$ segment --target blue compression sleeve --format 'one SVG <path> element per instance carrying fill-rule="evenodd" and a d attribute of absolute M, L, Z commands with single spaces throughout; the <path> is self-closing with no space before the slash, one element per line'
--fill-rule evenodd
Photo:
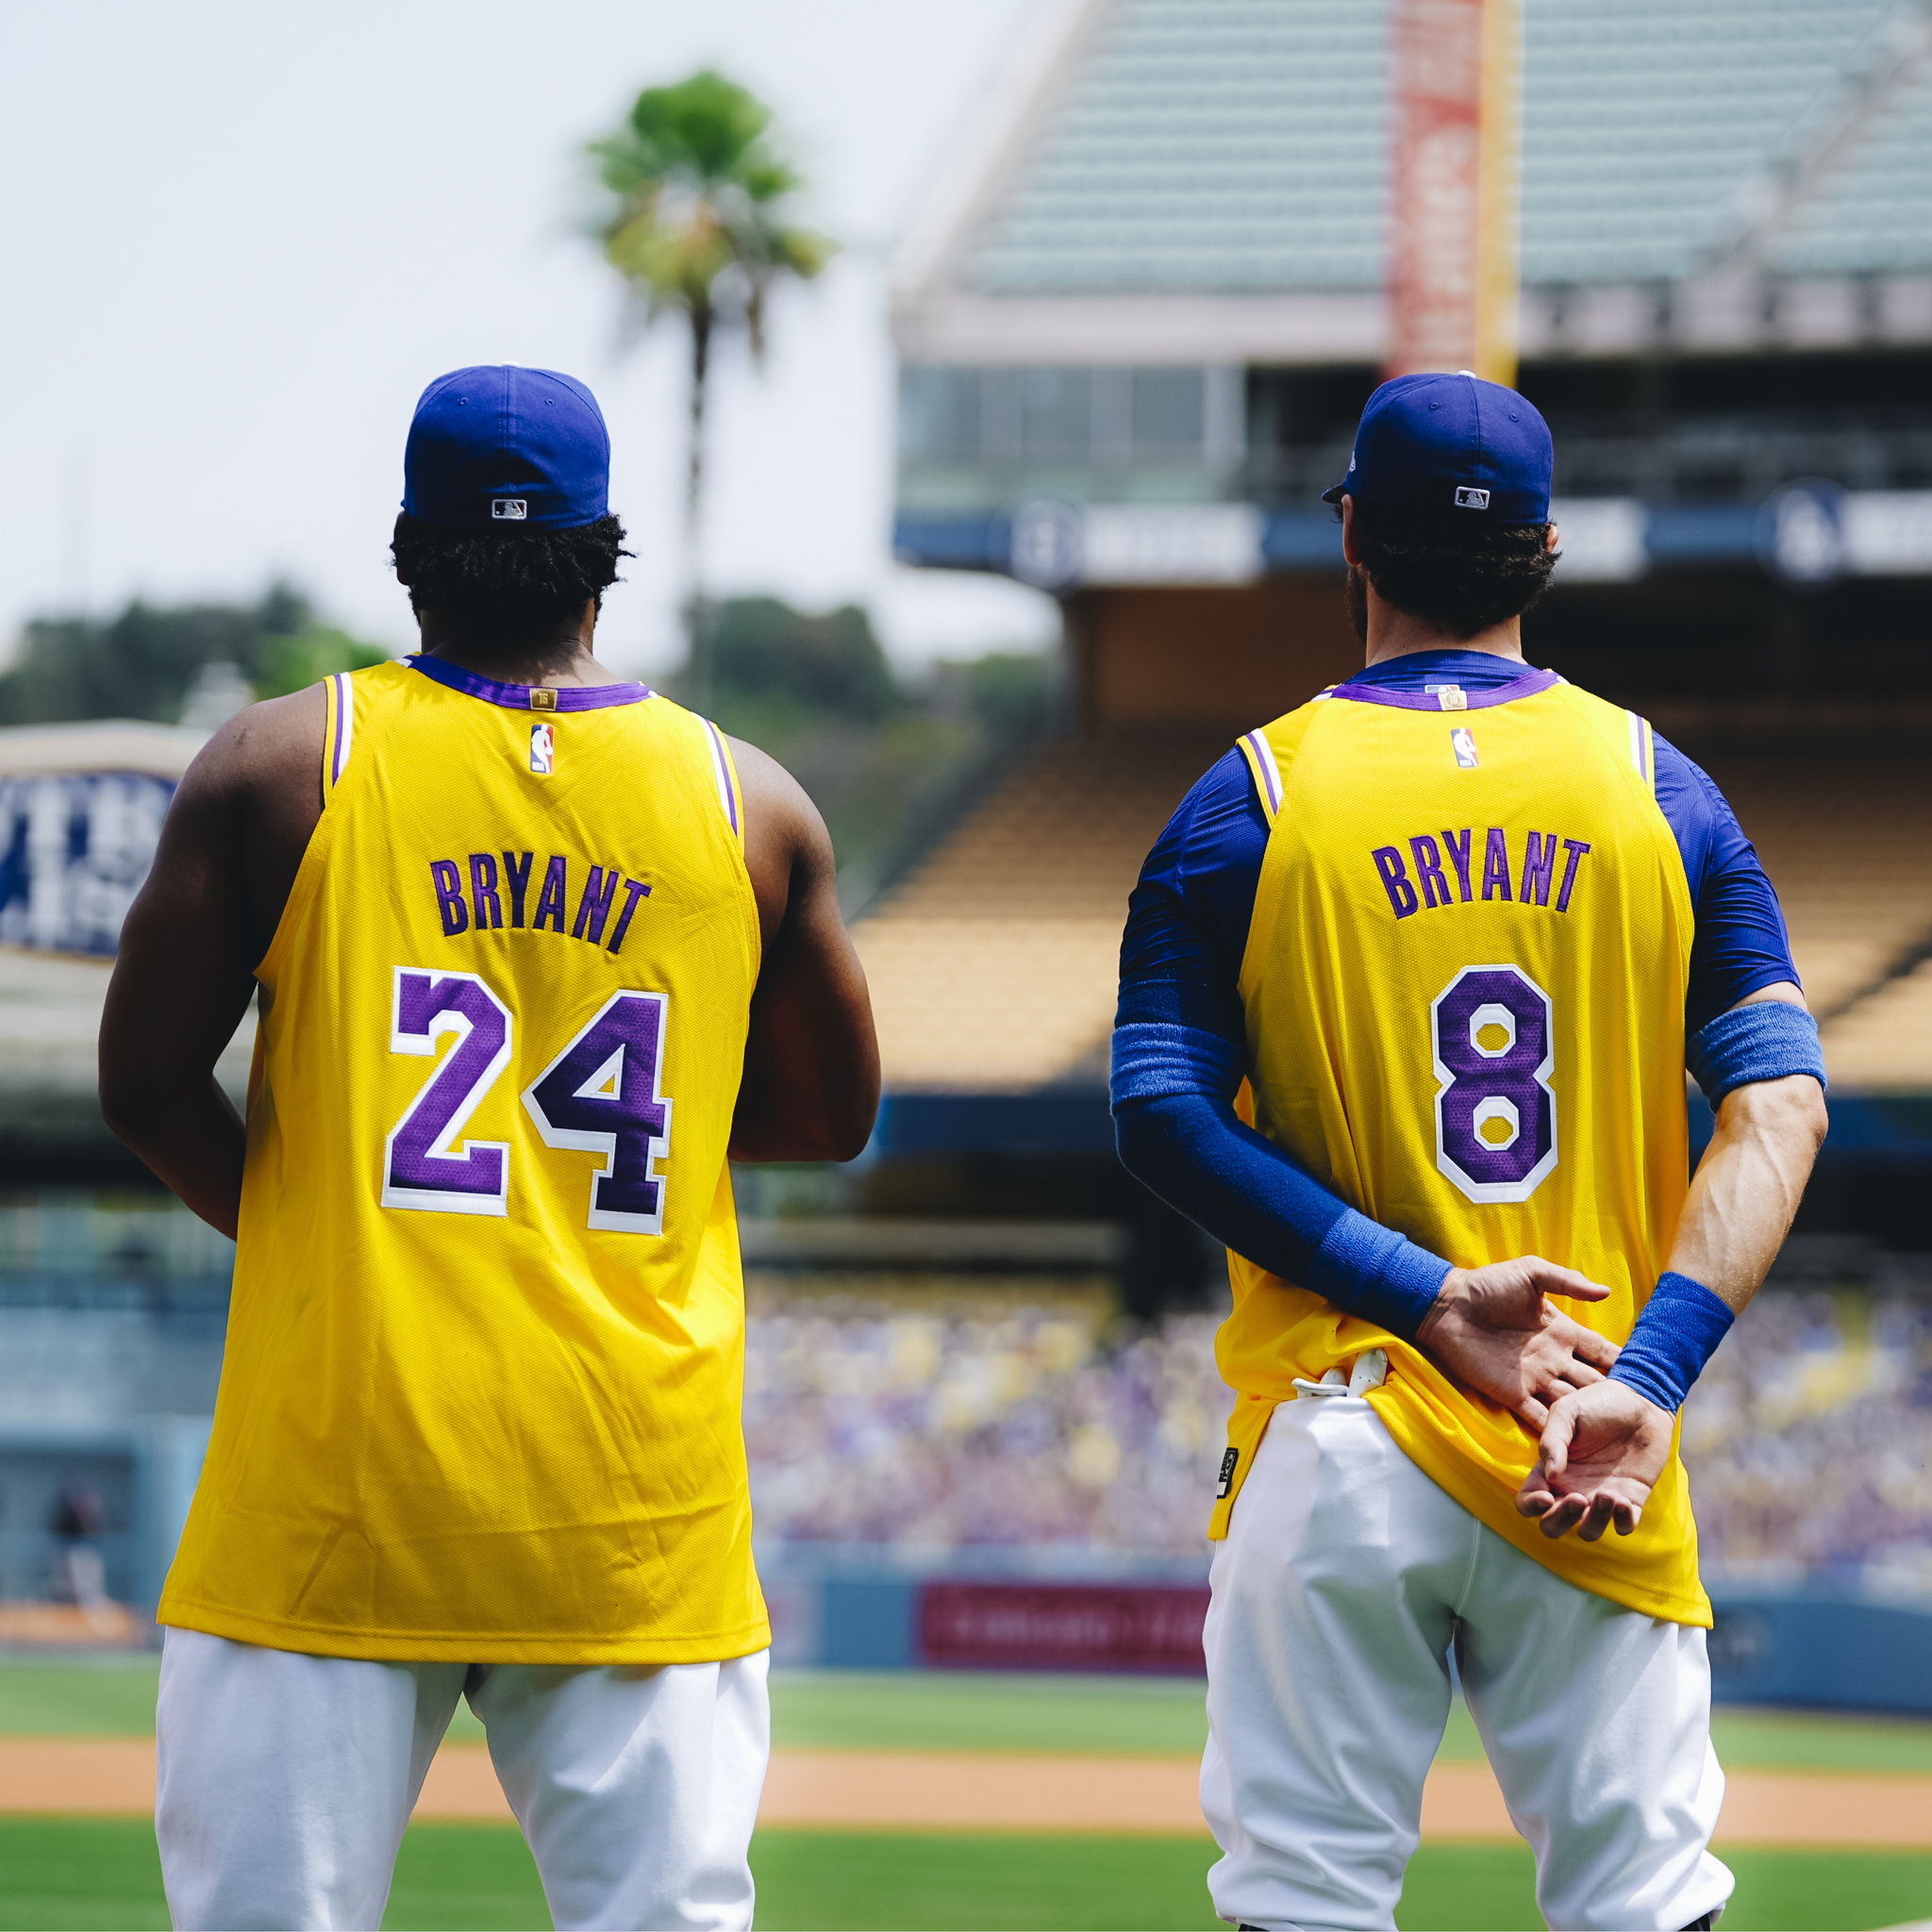
<path fill-rule="evenodd" d="M 1607 1378 L 1622 1382 L 1667 1412 L 1674 1414 L 1736 1317 L 1726 1304 L 1708 1289 L 1686 1275 L 1667 1272 L 1661 1275 Z"/>
<path fill-rule="evenodd" d="M 1816 1022 L 1804 1008 L 1777 998 L 1738 1007 L 1710 1021 L 1690 1040 L 1686 1057 L 1689 1069 L 1714 1110 L 1736 1087 L 1799 1074 L 1811 1074 L 1824 1089 L 1827 1084 Z"/>
<path fill-rule="evenodd" d="M 1411 1340 L 1449 1273 L 1449 1264 L 1346 1206 L 1272 1142 L 1238 1119 L 1231 1103 L 1241 1077 L 1245 1051 L 1216 1033 L 1171 1023 L 1126 1020 L 1113 1033 L 1113 1102 L 1118 1155 L 1129 1172 L 1225 1246 L 1347 1310 Z"/>

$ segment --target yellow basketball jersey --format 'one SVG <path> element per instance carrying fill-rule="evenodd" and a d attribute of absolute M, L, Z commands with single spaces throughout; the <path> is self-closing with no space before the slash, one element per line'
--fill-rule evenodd
<path fill-rule="evenodd" d="M 281 1649 L 359 1657 L 577 1664 L 718 1660 L 763 1648 L 770 1633 L 754 1569 L 742 1427 L 743 1290 L 725 1156 L 760 949 L 756 906 L 742 857 L 735 774 L 716 729 L 640 685 L 558 691 L 493 684 L 425 658 L 328 680 L 324 808 L 265 958 L 228 1336 L 208 1458 L 158 1612 L 159 1621 Z"/>
<path fill-rule="evenodd" d="M 1578 1270 L 1613 1291 L 1607 1303 L 1558 1303 L 1573 1318 L 1622 1342 L 1664 1265 L 1689 1184 L 1682 1025 L 1693 917 L 1680 853 L 1654 796 L 1648 724 L 1540 671 L 1493 691 L 1424 694 L 1344 685 L 1241 741 L 1272 824 L 1240 979 L 1253 1071 L 1241 1106 L 1255 1125 L 1355 1208 L 1462 1267 L 1532 1253 Z M 1488 1526 L 1578 1587 L 1650 1615 L 1708 1625 L 1685 1475 L 1675 1450 L 1632 1538 L 1546 1540 L 1512 1500 L 1536 1457 L 1536 1435 L 1505 1409 L 1458 1387 L 1410 1343 L 1231 1255 L 1234 1308 L 1218 1340 L 1218 1361 L 1238 1397 L 1228 1434 L 1235 1459 L 1208 1533 L 1219 1538 L 1275 1403 L 1371 1347 L 1389 1351 L 1389 1379 L 1368 1397 L 1406 1454 Z"/>

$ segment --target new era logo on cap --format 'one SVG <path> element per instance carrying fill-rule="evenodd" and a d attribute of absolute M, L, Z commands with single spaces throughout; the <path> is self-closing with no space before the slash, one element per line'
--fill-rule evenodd
<path fill-rule="evenodd" d="M 528 512 L 527 500 L 523 498 L 496 497 L 491 500 L 491 517 L 497 520 L 526 520 Z"/>
<path fill-rule="evenodd" d="M 1464 508 L 1488 509 L 1491 499 L 1491 491 L 1485 489 L 1463 486 L 1455 489 L 1454 499 L 1455 507 Z"/>

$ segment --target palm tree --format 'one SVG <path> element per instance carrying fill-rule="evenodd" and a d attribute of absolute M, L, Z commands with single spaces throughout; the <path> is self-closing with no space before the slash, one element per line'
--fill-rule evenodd
<path fill-rule="evenodd" d="M 617 133 L 591 146 L 602 183 L 617 203 L 599 229 L 607 260 L 626 279 L 646 324 L 669 312 L 684 316 L 690 331 L 689 448 L 685 509 L 691 654 L 686 696 L 700 709 L 709 702 L 709 641 L 698 551 L 704 473 L 704 428 L 712 341 L 722 326 L 743 326 L 755 361 L 763 359 L 769 291 L 778 276 L 816 277 L 834 251 L 827 239 L 785 224 L 783 205 L 803 187 L 800 176 L 765 142 L 772 111 L 747 92 L 708 68 L 674 86 L 644 90 Z"/>

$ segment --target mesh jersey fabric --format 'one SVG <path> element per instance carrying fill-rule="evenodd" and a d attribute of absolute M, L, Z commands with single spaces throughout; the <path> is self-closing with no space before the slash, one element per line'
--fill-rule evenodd
<path fill-rule="evenodd" d="M 158 1620 L 250 1643 L 347 1657 L 560 1664 L 713 1661 L 763 1649 L 770 1632 L 755 1572 L 741 1413 L 744 1324 L 740 1259 L 725 1156 L 760 948 L 727 750 L 711 725 L 638 686 L 541 692 L 474 679 L 425 659 L 329 680 L 324 808 L 258 977 L 261 995 L 231 1310 L 211 1441 Z"/>

